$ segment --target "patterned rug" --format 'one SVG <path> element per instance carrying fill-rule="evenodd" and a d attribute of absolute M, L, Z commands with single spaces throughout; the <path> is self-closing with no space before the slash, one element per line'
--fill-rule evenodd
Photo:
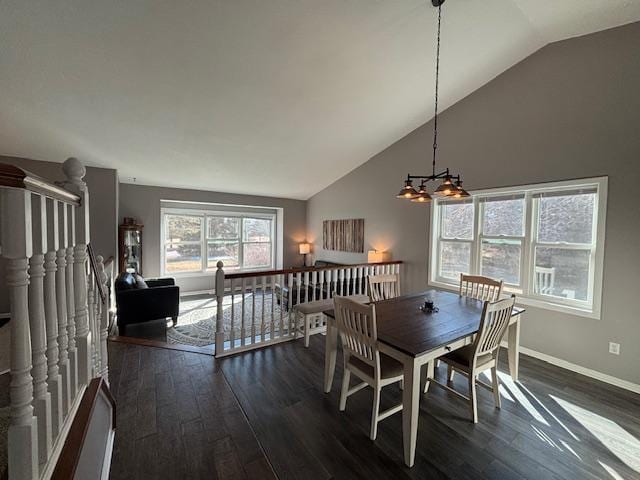
<path fill-rule="evenodd" d="M 208 295 L 182 298 L 180 305 L 180 312 L 177 327 L 167 327 L 167 342 L 177 344 L 185 344 L 195 346 L 203 346 L 215 344 L 215 327 L 217 304 L 215 297 Z M 272 317 L 274 325 L 274 332 L 280 332 L 280 307 L 270 293 L 259 294 L 246 293 L 244 297 L 245 305 L 245 336 L 251 336 L 251 320 L 253 311 L 256 319 L 255 332 L 259 335 L 264 320 L 264 333 L 270 333 Z M 223 310 L 225 340 L 229 340 L 232 328 L 232 309 L 233 311 L 233 323 L 234 339 L 240 339 L 242 329 L 242 295 L 235 295 L 232 308 L 231 296 L 224 297 Z M 285 331 L 288 325 L 288 313 L 283 311 L 282 320 Z"/>

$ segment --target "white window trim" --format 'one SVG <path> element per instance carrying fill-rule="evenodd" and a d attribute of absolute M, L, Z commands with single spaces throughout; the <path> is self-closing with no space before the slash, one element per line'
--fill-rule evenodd
<path fill-rule="evenodd" d="M 206 249 L 208 244 L 207 229 L 207 217 L 220 216 L 234 218 L 261 218 L 271 220 L 271 265 L 252 268 L 228 267 L 233 273 L 239 273 L 252 272 L 275 269 L 277 260 L 278 239 L 277 234 L 278 215 L 274 213 L 244 212 L 240 210 L 207 209 L 161 207 L 160 212 L 160 269 L 162 276 L 170 276 L 178 278 L 184 278 L 208 276 L 215 272 L 215 268 L 207 268 L 207 254 Z M 203 217 L 203 223 L 200 241 L 187 241 L 182 243 L 200 244 L 206 250 L 201 253 L 202 269 L 196 272 L 169 272 L 165 270 L 166 241 L 165 236 L 165 224 L 164 217 L 168 214 Z M 241 262 L 243 257 L 241 252 L 243 243 L 267 243 L 265 242 L 243 242 L 242 224 L 239 233 L 239 256 Z"/>
<path fill-rule="evenodd" d="M 525 235 L 522 245 L 523 251 L 521 259 L 522 286 L 514 289 L 519 304 L 555 311 L 598 320 L 601 318 L 602 292 L 606 226 L 606 208 L 608 193 L 608 176 L 600 177 L 508 187 L 470 191 L 473 198 L 474 210 L 474 228 L 471 253 L 471 265 L 479 271 L 478 264 L 480 260 L 477 254 L 479 242 L 478 229 L 480 224 L 478 199 L 483 197 L 521 193 L 525 193 Z M 596 230 L 594 252 L 591 257 L 593 275 L 591 280 L 594 286 L 589 288 L 589 294 L 592 294 L 591 306 L 578 300 L 569 301 L 559 298 L 555 299 L 532 293 L 523 294 L 529 290 L 534 273 L 530 267 L 535 244 L 532 229 L 537 228 L 534 223 L 532 195 L 536 193 L 578 188 L 582 187 L 597 187 L 597 192 L 595 209 L 597 213 L 593 228 Z M 428 285 L 454 291 L 459 291 L 459 284 L 438 277 L 440 256 L 438 254 L 440 227 L 440 218 L 438 205 L 439 199 L 435 199 L 430 211 L 429 258 Z M 574 245 L 567 245 L 560 248 L 581 248 Z M 504 296 L 511 295 L 510 290 Z M 473 249 L 473 243 L 478 244 Z"/>

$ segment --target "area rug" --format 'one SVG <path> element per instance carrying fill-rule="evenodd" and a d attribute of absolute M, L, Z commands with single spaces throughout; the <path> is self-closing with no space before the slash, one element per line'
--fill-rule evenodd
<path fill-rule="evenodd" d="M 167 343 L 182 344 L 196 346 L 203 346 L 215 344 L 215 327 L 217 307 L 216 297 L 209 295 L 182 298 L 180 305 L 180 313 L 176 327 L 167 328 Z M 264 321 L 264 334 L 271 334 L 271 322 L 273 317 L 274 333 L 279 333 L 281 320 L 280 316 L 281 310 L 276 300 L 272 307 L 273 299 L 271 293 L 259 294 L 246 293 L 244 297 L 245 307 L 244 321 L 245 329 L 245 337 L 252 335 L 250 319 L 255 318 L 255 334 L 259 335 Z M 234 340 L 242 337 L 242 295 L 234 295 L 233 304 L 233 322 Z M 232 305 L 231 296 L 226 296 L 223 303 L 223 324 L 225 335 L 225 341 L 230 340 L 232 328 Z M 288 325 L 288 313 L 283 311 L 282 322 L 286 332 Z"/>

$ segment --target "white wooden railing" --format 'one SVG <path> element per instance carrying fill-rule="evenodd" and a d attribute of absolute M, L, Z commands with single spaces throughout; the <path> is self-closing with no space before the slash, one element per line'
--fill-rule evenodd
<path fill-rule="evenodd" d="M 400 273 L 401 261 L 371 264 L 345 265 L 326 267 L 311 267 L 257 272 L 225 274 L 223 262 L 218 262 L 216 274 L 215 287 L 217 306 L 215 322 L 215 356 L 220 357 L 294 339 L 296 335 L 294 316 L 290 314 L 295 305 L 332 298 L 334 294 L 341 295 L 368 294 L 367 277 L 374 274 L 390 273 Z"/>
<path fill-rule="evenodd" d="M 107 355 L 106 342 L 109 310 L 106 296 L 107 278 L 101 256 L 93 259 L 89 247 L 89 194 L 84 180 L 85 168 L 77 159 L 68 159 L 62 167 L 67 181 L 59 185 L 47 181 L 11 165 L 0 163 L 0 252 L 7 262 L 6 284 L 10 294 L 11 315 L 10 368 L 10 423 L 8 435 L 8 480 L 50 478 L 83 393 L 92 378 L 107 375 Z"/>

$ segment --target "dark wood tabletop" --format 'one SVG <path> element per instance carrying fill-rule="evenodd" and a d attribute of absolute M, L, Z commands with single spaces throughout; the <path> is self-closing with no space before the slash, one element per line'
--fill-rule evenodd
<path fill-rule="evenodd" d="M 432 289 L 417 294 L 407 295 L 383 301 L 375 302 L 378 336 L 379 341 L 383 342 L 412 356 L 418 356 L 442 346 L 478 332 L 483 305 L 482 301 L 472 299 L 450 292 Z M 439 311 L 435 313 L 426 313 L 419 309 L 427 299 L 432 300 Z M 512 315 L 520 315 L 525 309 L 515 307 Z M 325 314 L 334 318 L 334 310 L 327 310 Z"/>

